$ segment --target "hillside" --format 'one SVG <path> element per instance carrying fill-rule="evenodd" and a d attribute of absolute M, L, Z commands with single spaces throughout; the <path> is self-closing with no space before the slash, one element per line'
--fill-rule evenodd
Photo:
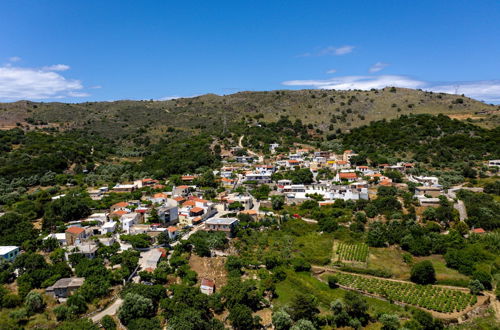
<path fill-rule="evenodd" d="M 466 97 L 454 95 L 399 88 L 386 88 L 381 90 L 361 91 L 301 90 L 296 91 L 242 92 L 224 96 L 209 94 L 191 98 L 184 98 L 166 101 L 137 101 L 89 102 L 76 104 L 60 103 L 41 103 L 26 101 L 0 104 L 0 128 L 6 129 L 22 125 L 28 127 L 55 127 L 63 129 L 77 128 L 96 133 L 109 138 L 136 138 L 145 133 L 155 137 L 168 129 L 215 132 L 223 130 L 224 121 L 228 127 L 244 118 L 267 121 L 276 121 L 282 116 L 288 116 L 291 120 L 300 119 L 305 124 L 326 134 L 341 129 L 342 131 L 367 124 L 371 121 L 395 118 L 403 114 L 445 114 L 457 119 L 475 122 L 482 126 L 489 127 L 498 126 L 500 107 L 486 104 Z"/>

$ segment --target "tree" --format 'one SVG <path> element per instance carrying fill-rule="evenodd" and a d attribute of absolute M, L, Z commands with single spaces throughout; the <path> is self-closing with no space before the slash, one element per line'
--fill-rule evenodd
<path fill-rule="evenodd" d="M 127 328 L 129 330 L 161 330 L 162 328 L 158 319 L 156 318 L 149 319 L 145 318 L 136 318 L 138 319 L 133 319 L 128 323 Z"/>
<path fill-rule="evenodd" d="M 361 319 L 367 317 L 368 305 L 365 298 L 360 294 L 356 292 L 351 291 L 347 291 L 344 296 L 345 307 L 346 311 L 352 318 Z"/>
<path fill-rule="evenodd" d="M 277 311 L 275 311 L 272 315 L 272 323 L 276 330 L 287 330 L 292 326 L 293 322 L 290 315 L 285 311 L 285 310 L 281 309 Z"/>
<path fill-rule="evenodd" d="M 118 312 L 118 316 L 122 323 L 126 325 L 133 319 L 140 318 L 148 318 L 154 316 L 154 312 L 152 300 L 144 297 L 138 294 L 132 293 L 127 293 L 125 297 L 124 301 Z"/>
<path fill-rule="evenodd" d="M 106 315 L 101 319 L 100 323 L 102 327 L 106 330 L 115 330 L 117 326 L 115 321 L 111 316 L 107 315 Z"/>
<path fill-rule="evenodd" d="M 241 330 L 250 329 L 254 329 L 255 325 L 254 319 L 252 315 L 252 310 L 247 306 L 241 304 L 237 304 L 231 308 L 230 312 L 228 317 L 234 329 Z"/>
<path fill-rule="evenodd" d="M 470 290 L 471 294 L 476 295 L 480 294 L 485 288 L 484 286 L 479 280 L 475 279 L 470 281 L 468 286 Z"/>
<path fill-rule="evenodd" d="M 379 321 L 383 324 L 382 330 L 395 330 L 399 329 L 400 325 L 400 323 L 399 319 L 397 315 L 389 314 L 383 314 L 379 317 Z"/>
<path fill-rule="evenodd" d="M 316 330 L 316 328 L 313 323 L 309 320 L 305 319 L 300 319 L 295 325 L 291 327 L 291 330 Z"/>
<path fill-rule="evenodd" d="M 301 319 L 306 319 L 311 320 L 319 313 L 318 304 L 316 297 L 312 295 L 307 294 L 299 293 L 292 300 L 290 306 L 290 315 L 293 320 L 297 321 Z"/>
<path fill-rule="evenodd" d="M 410 280 L 418 284 L 432 284 L 436 282 L 435 270 L 431 261 L 426 260 L 421 262 L 414 264 L 411 269 L 411 275 Z"/>
<path fill-rule="evenodd" d="M 84 298 L 81 294 L 77 293 L 70 296 L 67 301 L 67 305 L 71 312 L 77 314 L 82 314 L 86 312 L 87 310 L 87 305 Z"/>
<path fill-rule="evenodd" d="M 29 314 L 41 313 L 45 308 L 45 303 L 41 294 L 35 291 L 31 291 L 25 298 L 25 305 L 26 309 Z"/>
<path fill-rule="evenodd" d="M 91 320 L 87 319 L 78 319 L 76 320 L 68 321 L 64 322 L 55 329 L 58 330 L 100 330 L 100 329 L 97 325 L 93 324 Z"/>
<path fill-rule="evenodd" d="M 283 208 L 285 201 L 284 196 L 278 195 L 276 195 L 271 197 L 272 205 L 273 210 L 280 210 Z"/>
<path fill-rule="evenodd" d="M 38 234 L 37 230 L 35 230 L 31 222 L 22 215 L 12 212 L 8 212 L 1 216 L 0 217 L 0 245 L 13 245 L 20 246 L 26 241 L 36 238 Z"/>
<path fill-rule="evenodd" d="M 333 289 L 338 287 L 338 277 L 334 275 L 329 275 L 327 279 L 328 283 L 328 286 Z"/>
<path fill-rule="evenodd" d="M 478 280 L 483 285 L 485 289 L 490 290 L 492 289 L 492 279 L 493 279 L 490 273 L 483 270 L 476 270 L 472 275 L 472 276 L 474 280 Z"/>

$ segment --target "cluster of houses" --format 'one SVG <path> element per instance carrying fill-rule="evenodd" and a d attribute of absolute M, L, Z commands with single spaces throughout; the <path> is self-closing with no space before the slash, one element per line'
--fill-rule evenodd
<path fill-rule="evenodd" d="M 387 170 L 400 172 L 407 180 L 416 184 L 415 196 L 422 206 L 430 206 L 439 205 L 439 196 L 445 193 L 437 177 L 415 176 L 408 172 L 415 166 L 410 163 L 380 164 L 375 167 L 351 164 L 351 159 L 358 155 L 350 149 L 338 154 L 327 151 L 316 151 L 306 148 L 298 148 L 287 154 L 276 154 L 277 144 L 272 144 L 272 159 L 264 164 L 263 160 L 252 156 L 240 156 L 236 153 L 241 148 L 234 148 L 225 156 L 226 160 L 224 166 L 213 172 L 223 190 L 216 197 L 209 200 L 204 198 L 204 191 L 195 185 L 196 176 L 188 174 L 181 177 L 182 184 L 167 188 L 168 183 L 148 178 L 128 183 L 121 183 L 111 187 L 90 188 L 88 192 L 92 199 L 99 200 L 109 193 L 128 193 L 150 186 L 152 193 L 143 193 L 141 200 L 124 200 L 116 203 L 106 210 L 93 214 L 82 220 L 69 222 L 65 231 L 48 235 L 45 239 L 55 238 L 66 251 L 66 259 L 73 253 L 79 253 L 89 258 L 94 258 L 99 245 L 111 246 L 118 241 L 122 251 L 132 247 L 128 244 L 120 240 L 120 235 L 145 233 L 153 238 L 165 232 L 172 241 L 180 238 L 189 229 L 225 232 L 230 238 L 234 233 L 238 221 L 229 205 L 239 205 L 237 212 L 255 217 L 259 214 L 258 206 L 264 206 L 266 201 L 257 201 L 248 193 L 241 193 L 239 187 L 252 185 L 267 184 L 271 189 L 270 196 L 281 195 L 287 204 L 296 204 L 321 196 L 323 206 L 338 200 L 368 200 L 375 195 L 377 186 L 396 186 L 402 188 L 404 184 L 396 183 L 384 174 Z M 154 271 L 160 259 L 166 256 L 166 250 L 159 246 L 141 250 L 139 270 Z M 46 291 L 58 298 L 65 298 L 83 284 L 84 278 L 65 278 L 58 281 Z M 313 183 L 299 184 L 287 179 L 273 180 L 273 175 L 279 171 L 285 171 L 294 169 L 307 169 L 312 173 Z M 19 246 L 1 246 L 0 257 L 8 261 L 13 261 L 20 252 Z M 216 288 L 212 279 L 203 279 L 200 290 L 207 294 L 212 294 Z M 500 161 L 489 161 L 490 166 L 500 166 Z M 60 198 L 65 195 L 52 197 Z"/>

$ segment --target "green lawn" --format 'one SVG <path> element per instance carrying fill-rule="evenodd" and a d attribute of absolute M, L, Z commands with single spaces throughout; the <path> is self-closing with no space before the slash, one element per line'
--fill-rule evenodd
<path fill-rule="evenodd" d="M 333 242 L 333 235 L 326 233 L 321 234 L 316 232 L 312 232 L 303 236 L 295 237 L 293 246 L 294 250 L 300 251 L 309 262 L 313 264 L 322 265 L 328 264 L 331 260 L 332 256 Z"/>
<path fill-rule="evenodd" d="M 370 248 L 370 252 L 368 260 L 368 269 L 384 269 L 390 271 L 395 279 L 408 279 L 410 272 L 410 267 L 403 260 L 402 256 L 404 252 L 400 250 L 393 247 L 388 248 Z"/>
<path fill-rule="evenodd" d="M 285 280 L 277 284 L 276 289 L 278 296 L 272 303 L 278 307 L 288 305 L 296 294 L 301 293 L 313 294 L 318 300 L 321 311 L 329 311 L 330 303 L 336 299 L 343 298 L 346 291 L 342 289 L 330 289 L 327 284 L 315 278 L 309 273 L 301 273 L 289 272 Z M 369 304 L 370 309 L 369 312 L 373 315 L 379 313 L 390 313 L 397 314 L 401 316 L 408 316 L 409 313 L 402 307 L 388 302 L 373 298 L 365 297 Z"/>
<path fill-rule="evenodd" d="M 417 261 L 430 260 L 434 267 L 436 272 L 436 276 L 438 283 L 441 282 L 444 284 L 451 284 L 454 282 L 462 282 L 467 286 L 469 279 L 466 275 L 460 274 L 457 270 L 446 267 L 446 263 L 443 256 L 439 255 L 433 255 L 431 256 L 415 258 L 414 260 Z"/>

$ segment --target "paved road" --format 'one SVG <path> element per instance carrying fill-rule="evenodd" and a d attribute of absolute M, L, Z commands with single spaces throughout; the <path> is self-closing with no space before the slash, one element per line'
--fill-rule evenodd
<path fill-rule="evenodd" d="M 107 307 L 107 308 L 91 317 L 92 322 L 99 322 L 103 317 L 107 315 L 111 316 L 116 314 L 121 305 L 122 305 L 123 301 L 121 298 L 117 298 L 112 304 Z"/>

